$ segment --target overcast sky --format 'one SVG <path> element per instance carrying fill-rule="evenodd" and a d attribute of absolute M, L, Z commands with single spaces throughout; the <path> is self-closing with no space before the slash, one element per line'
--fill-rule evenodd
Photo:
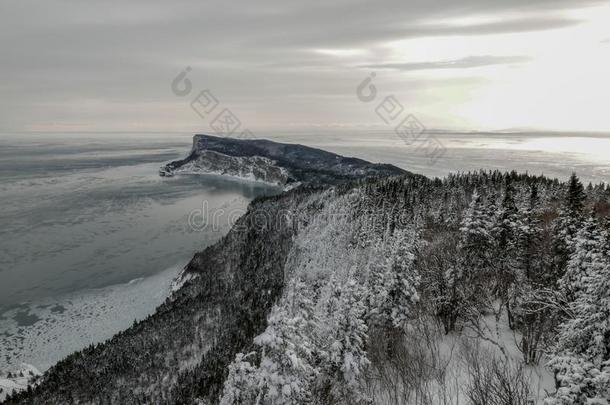
<path fill-rule="evenodd" d="M 579 0 L 482 0 L 468 1 L 432 0 L 186 1 L 125 1 L 7 0 L 0 2 L 0 132 L 37 131 L 205 131 L 208 124 L 190 108 L 190 102 L 202 89 L 208 89 L 251 130 L 384 126 L 374 111 L 378 101 L 391 94 L 427 127 L 480 130 L 518 128 L 610 131 L 610 2 Z M 373 72 L 378 96 L 373 102 L 363 102 L 356 95 L 357 86 Z M 171 81 L 188 66 L 192 92 L 180 97 L 171 90 Z"/>

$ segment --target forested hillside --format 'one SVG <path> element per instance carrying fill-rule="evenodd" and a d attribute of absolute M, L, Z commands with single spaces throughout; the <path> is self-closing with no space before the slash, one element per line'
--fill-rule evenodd
<path fill-rule="evenodd" d="M 274 197 L 257 199 L 224 239 L 194 256 L 186 271 L 194 276 L 153 315 L 106 342 L 73 354 L 46 372 L 37 386 L 6 401 L 10 404 L 334 404 L 524 404 L 546 401 L 551 404 L 604 403 L 610 396 L 610 186 L 600 185 L 583 186 L 575 175 L 566 183 L 517 173 L 484 172 L 452 175 L 434 180 L 412 175 L 370 179 L 325 187 L 301 187 Z M 531 370 L 544 370 L 552 378 L 550 389 L 535 389 Z M 518 356 L 509 348 L 505 337 L 509 336 Z"/>

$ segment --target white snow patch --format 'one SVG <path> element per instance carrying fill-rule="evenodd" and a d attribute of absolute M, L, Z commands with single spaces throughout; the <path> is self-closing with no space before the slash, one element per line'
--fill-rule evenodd
<path fill-rule="evenodd" d="M 35 367 L 26 363 L 22 363 L 19 367 L 0 374 L 0 402 L 4 400 L 8 396 L 26 389 L 30 385 L 35 385 L 39 376 L 43 374 Z"/>
<path fill-rule="evenodd" d="M 160 168 L 160 173 L 166 176 L 172 176 L 176 174 L 197 175 L 201 174 L 222 176 L 228 178 L 260 183 L 273 186 L 286 187 L 294 188 L 296 185 L 286 185 L 285 182 L 290 176 L 289 172 L 286 168 L 278 166 L 276 161 L 262 156 L 255 156 L 241 157 L 224 155 L 213 151 L 203 151 L 198 158 L 172 170 L 168 170 L 165 166 Z"/>
<path fill-rule="evenodd" d="M 466 327 L 457 337 L 455 333 L 448 336 L 447 339 L 458 339 L 469 340 L 473 343 L 477 344 L 482 351 L 481 353 L 487 352 L 498 358 L 505 358 L 509 362 L 515 364 L 523 364 L 523 355 L 518 347 L 518 343 L 521 339 L 521 335 L 518 331 L 514 331 L 510 329 L 506 312 L 502 311 L 498 322 L 494 314 L 489 314 L 483 317 L 480 321 L 480 327 L 479 331 L 482 332 L 482 337 Z M 525 366 L 525 373 L 529 378 L 533 403 L 543 405 L 547 394 L 555 391 L 554 380 L 552 373 L 544 366 L 549 359 L 543 357 L 537 365 Z"/>
<path fill-rule="evenodd" d="M 222 171 L 207 170 L 202 168 L 194 167 L 190 168 L 184 165 L 185 168 L 179 168 L 172 172 L 172 174 L 179 175 L 201 175 L 220 176 L 229 179 L 242 181 L 259 183 L 271 186 L 280 187 L 284 186 L 278 182 L 273 182 L 265 181 L 261 179 L 256 177 L 253 173 L 249 173 L 241 175 L 233 174 L 229 174 Z"/>
<path fill-rule="evenodd" d="M 190 272 L 186 273 L 186 266 L 180 272 L 173 280 L 170 286 L 170 297 L 189 281 L 198 277 L 198 275 L 194 273 Z"/>

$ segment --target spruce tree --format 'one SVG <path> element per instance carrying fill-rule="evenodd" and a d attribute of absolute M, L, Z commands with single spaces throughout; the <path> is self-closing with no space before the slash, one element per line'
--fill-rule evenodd
<path fill-rule="evenodd" d="M 604 250 L 604 239 L 595 218 L 591 216 L 578 234 L 574 251 L 570 258 L 566 274 L 561 283 L 570 295 L 571 301 L 567 312 L 569 316 L 560 327 L 556 352 L 549 365 L 554 369 L 559 387 L 557 392 L 550 402 L 556 404 L 583 404 L 601 400 L 610 396 L 610 310 L 610 258 Z"/>
<path fill-rule="evenodd" d="M 473 193 L 471 202 L 460 226 L 461 238 L 461 246 L 468 259 L 469 264 L 474 267 L 472 271 L 482 271 L 486 269 L 489 263 L 489 250 L 492 238 L 490 234 L 492 223 L 490 216 L 491 211 L 490 206 L 485 206 L 482 199 L 476 189 Z"/>
<path fill-rule="evenodd" d="M 569 258 L 573 251 L 574 247 L 574 239 L 578 230 L 583 217 L 583 212 L 586 196 L 584 192 L 584 187 L 574 172 L 569 180 L 562 209 L 560 211 L 559 215 L 555 220 L 553 226 L 553 265 L 551 270 L 553 278 L 558 281 L 565 273 Z"/>
<path fill-rule="evenodd" d="M 579 294 L 587 290 L 594 272 L 593 266 L 600 258 L 603 254 L 602 250 L 604 242 L 603 234 L 597 220 L 593 214 L 584 222 L 582 227 L 578 232 L 575 239 L 573 252 L 568 262 L 566 271 L 561 280 L 560 284 L 569 301 L 577 300 Z"/>
<path fill-rule="evenodd" d="M 582 216 L 584 207 L 584 203 L 586 199 L 586 195 L 584 191 L 584 187 L 578 178 L 575 173 L 572 173 L 568 182 L 568 187 L 566 199 L 566 204 L 569 214 L 573 217 L 577 218 Z"/>
<path fill-rule="evenodd" d="M 365 369 L 369 364 L 366 348 L 368 336 L 368 328 L 365 320 L 367 309 L 365 303 L 366 290 L 354 280 L 350 278 L 334 291 L 333 297 L 328 303 L 333 309 L 331 321 L 334 327 L 327 340 L 324 349 L 321 353 L 323 364 L 322 370 L 329 379 L 330 403 L 347 404 L 353 401 L 360 402 L 365 396 L 360 385 L 361 379 Z"/>
<path fill-rule="evenodd" d="M 505 181 L 505 187 L 504 196 L 499 211 L 494 215 L 493 220 L 492 235 L 494 238 L 493 250 L 496 260 L 492 261 L 494 269 L 494 276 L 492 279 L 495 286 L 495 295 L 505 303 L 508 316 L 509 325 L 512 330 L 513 326 L 513 319 L 510 304 L 510 296 L 512 291 L 514 293 L 514 284 L 517 278 L 516 270 L 517 266 L 517 249 L 518 245 L 517 234 L 520 227 L 520 221 L 513 195 L 514 191 L 509 176 Z"/>

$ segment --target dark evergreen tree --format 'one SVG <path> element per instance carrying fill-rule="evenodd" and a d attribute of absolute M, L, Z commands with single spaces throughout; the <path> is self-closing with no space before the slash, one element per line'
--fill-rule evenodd
<path fill-rule="evenodd" d="M 553 265 L 551 271 L 552 278 L 557 281 L 564 275 L 567 266 L 568 260 L 573 251 L 573 243 L 583 217 L 583 212 L 586 196 L 584 192 L 584 187 L 574 172 L 569 180 L 562 208 L 553 225 Z"/>
<path fill-rule="evenodd" d="M 580 217 L 583 213 L 584 208 L 584 204 L 587 196 L 584 191 L 584 187 L 576 175 L 576 173 L 572 173 L 568 182 L 568 186 L 566 200 L 566 207 L 568 211 L 570 216 L 576 218 Z"/>

